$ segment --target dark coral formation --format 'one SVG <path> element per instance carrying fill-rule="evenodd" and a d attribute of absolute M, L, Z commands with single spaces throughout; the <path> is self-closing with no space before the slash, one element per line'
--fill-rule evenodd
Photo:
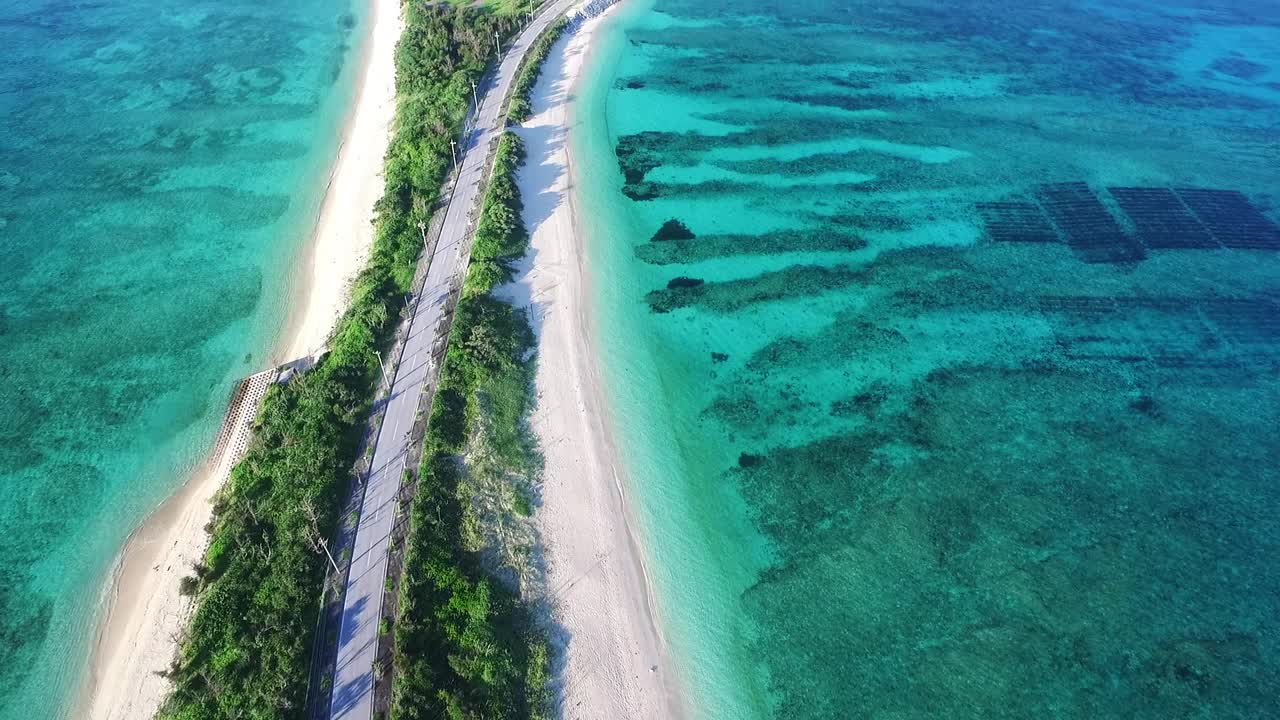
<path fill-rule="evenodd" d="M 651 131 L 620 137 L 614 151 L 625 181 L 624 192 L 630 194 L 628 190 L 642 184 L 650 171 L 663 164 L 696 165 L 696 151 L 704 145 L 698 140 L 701 136 L 691 133 L 682 134 Z"/>
<path fill-rule="evenodd" d="M 832 415 L 839 417 L 857 417 L 874 415 L 884 401 L 886 396 L 884 390 L 878 389 L 858 393 L 850 397 L 838 400 L 832 402 L 830 411 Z"/>
<path fill-rule="evenodd" d="M 793 252 L 854 251 L 866 247 L 866 242 L 856 234 L 832 227 L 819 227 L 812 230 L 782 230 L 753 234 L 713 234 L 685 240 L 674 239 L 646 244 L 636 247 L 636 256 L 646 262 L 657 265 L 676 264 L 739 255 L 760 255 Z"/>
<path fill-rule="evenodd" d="M 695 305 L 718 312 L 730 312 L 763 302 L 816 294 L 849 285 L 857 281 L 861 274 L 851 268 L 798 265 L 782 270 L 763 274 L 752 278 L 719 282 L 688 284 L 684 278 L 676 278 L 682 282 L 646 294 L 645 299 L 654 311 L 661 313 Z"/>
<path fill-rule="evenodd" d="M 703 285 L 705 281 L 701 279 L 683 276 L 679 276 L 669 281 L 667 285 L 668 289 L 676 289 L 695 288 Z"/>
<path fill-rule="evenodd" d="M 684 240 L 692 240 L 697 236 L 691 231 L 687 225 L 678 219 L 673 218 L 664 222 L 662 226 L 657 230 L 651 238 L 651 242 L 658 242 Z"/>

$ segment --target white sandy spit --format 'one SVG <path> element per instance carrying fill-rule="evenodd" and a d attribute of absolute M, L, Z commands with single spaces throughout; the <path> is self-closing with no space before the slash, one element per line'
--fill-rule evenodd
<path fill-rule="evenodd" d="M 585 22 L 576 33 L 560 40 L 547 60 L 531 101 L 535 116 L 515 131 L 526 141 L 527 161 L 517 176 L 531 249 L 517 266 L 516 282 L 501 289 L 506 298 L 529 308 L 537 339 L 536 403 L 530 421 L 545 457 L 541 506 L 537 516 L 549 563 L 547 583 L 553 605 L 553 642 L 561 643 L 563 667 L 556 679 L 563 718 L 667 718 L 681 715 L 676 678 L 670 677 L 664 641 L 655 614 L 640 549 L 631 529 L 623 476 L 606 418 L 598 356 L 592 342 L 584 239 L 573 214 L 571 165 L 566 136 L 571 120 L 570 95 L 587 56 L 590 37 L 604 16 Z"/>
<path fill-rule="evenodd" d="M 204 529 L 211 517 L 211 500 L 229 474 L 237 443 L 233 441 L 201 468 L 174 496 L 164 503 L 131 538 L 122 551 L 104 601 L 104 611 L 86 683 L 73 717 L 97 720 L 150 720 L 169 691 L 169 683 L 156 673 L 167 668 L 176 654 L 176 641 L 190 617 L 191 601 L 179 594 L 179 582 L 204 555 L 208 538 Z M 381 170 L 394 116 L 394 48 L 402 29 L 398 0 L 371 0 L 372 33 L 364 58 L 355 101 L 314 234 L 300 269 L 299 292 L 294 298 L 286 330 L 272 356 L 289 362 L 320 350 L 346 305 L 352 280 L 365 263 L 372 241 L 372 209 L 382 190 Z M 242 433 L 249 422 L 248 407 L 245 417 L 230 419 Z"/>

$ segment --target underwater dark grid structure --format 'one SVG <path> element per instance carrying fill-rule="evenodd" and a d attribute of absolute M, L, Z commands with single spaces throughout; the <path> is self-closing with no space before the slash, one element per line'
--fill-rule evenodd
<path fill-rule="evenodd" d="M 1135 224 L 1138 238 L 1147 249 L 1217 249 L 1219 245 L 1204 226 L 1194 217 L 1172 191 L 1166 188 L 1146 187 L 1109 187 L 1108 191 L 1123 211 Z"/>
<path fill-rule="evenodd" d="M 1047 243 L 1060 242 L 1057 234 L 1039 206 L 1030 202 L 978 202 L 976 208 L 984 221 L 988 233 L 993 240 L 1000 242 L 1014 242 Z"/>
<path fill-rule="evenodd" d="M 1125 234 L 1120 226 L 1086 184 L 1081 181 L 1041 185 L 1037 189 L 1037 196 L 1053 221 L 1062 232 L 1071 248 L 1081 260 L 1090 263 L 1118 263 L 1139 261 L 1146 255 L 1135 239 Z"/>
<path fill-rule="evenodd" d="M 1177 188 L 1176 193 L 1223 246 L 1236 249 L 1257 249 L 1280 250 L 1280 229 L 1268 219 L 1241 193 L 1236 191 L 1198 188 Z"/>

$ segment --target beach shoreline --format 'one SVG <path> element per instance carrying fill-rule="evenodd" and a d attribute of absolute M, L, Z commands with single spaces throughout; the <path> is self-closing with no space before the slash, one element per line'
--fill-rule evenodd
<path fill-rule="evenodd" d="M 190 599 L 179 594 L 179 583 L 203 557 L 209 539 L 205 528 L 212 516 L 212 499 L 230 474 L 257 410 L 256 398 L 231 406 L 215 447 L 191 476 L 132 533 L 117 556 L 104 587 L 92 654 L 81 691 L 73 704 L 73 717 L 97 720 L 150 720 L 168 693 L 168 681 L 158 674 L 170 665 L 193 607 Z M 347 116 L 314 230 L 299 259 L 281 333 L 268 354 L 272 365 L 302 359 L 320 351 L 347 304 L 351 282 L 366 262 L 373 240 L 373 207 L 382 191 L 382 165 L 395 113 L 394 51 L 402 26 L 397 0 L 370 0 L 369 29 L 360 58 L 351 111 Z"/>
<path fill-rule="evenodd" d="M 536 516 L 548 560 L 547 584 L 552 611 L 552 641 L 559 656 L 555 692 L 564 717 L 672 718 L 685 716 L 679 680 L 674 677 L 627 495 L 626 478 L 608 416 L 601 362 L 592 326 L 588 239 L 574 207 L 574 172 L 567 134 L 575 126 L 573 96 L 590 53 L 592 34 L 609 15 L 607 11 L 561 39 L 551 51 L 531 99 L 534 115 L 514 131 L 526 142 L 527 159 L 517 176 L 530 238 L 529 251 L 516 266 L 516 278 L 500 294 L 528 311 L 537 339 L 535 402 L 529 423 L 544 456 L 542 503 Z"/>
<path fill-rule="evenodd" d="M 299 257 L 296 267 L 310 272 L 298 272 L 281 334 L 268 360 L 277 365 L 319 354 L 348 304 L 351 284 L 368 259 L 374 239 L 373 209 L 385 190 L 382 172 L 392 130 L 396 106 L 394 50 L 403 29 L 398 0 L 369 0 L 371 29 L 362 54 L 352 110 L 343 129 L 337 157 L 330 174 L 312 238 Z"/>

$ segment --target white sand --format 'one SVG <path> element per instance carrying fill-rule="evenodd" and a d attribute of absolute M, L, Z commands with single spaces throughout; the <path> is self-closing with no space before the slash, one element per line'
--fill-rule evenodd
<path fill-rule="evenodd" d="M 85 688 L 73 717 L 97 720 L 149 720 L 168 692 L 169 683 L 155 673 L 168 667 L 176 652 L 178 635 L 187 625 L 192 603 L 178 593 L 179 582 L 203 556 L 208 539 L 204 529 L 211 516 L 211 500 L 229 474 L 238 444 L 234 438 L 152 515 L 125 545 L 105 599 L 104 613 Z M 313 353 L 323 346 L 347 302 L 350 284 L 367 259 L 372 240 L 372 209 L 382 190 L 381 169 L 394 115 L 394 48 L 402 29 L 398 0 L 371 0 L 372 34 L 368 44 L 356 98 L 313 237 L 304 260 L 310 271 L 301 275 L 286 330 L 273 357 L 287 362 Z M 244 439 L 257 403 L 244 406 L 240 417 L 230 420 L 239 439 Z"/>
<path fill-rule="evenodd" d="M 526 142 L 528 158 L 518 177 L 532 247 L 519 266 L 515 283 L 502 289 L 515 303 L 532 306 L 531 317 L 538 336 L 536 387 L 537 403 L 530 420 L 545 456 L 543 503 L 537 516 L 548 557 L 548 584 L 554 605 L 553 641 L 564 643 L 564 670 L 557 678 L 564 718 L 668 718 L 682 715 L 678 693 L 679 679 L 671 677 L 640 551 L 630 525 L 624 478 L 606 419 L 598 357 L 591 339 L 584 240 L 575 219 L 571 193 L 571 164 L 565 136 L 570 123 L 570 94 L 588 52 L 590 35 L 603 18 L 595 18 L 570 37 L 561 40 L 547 60 L 531 101 L 536 114 L 517 131 Z"/>

